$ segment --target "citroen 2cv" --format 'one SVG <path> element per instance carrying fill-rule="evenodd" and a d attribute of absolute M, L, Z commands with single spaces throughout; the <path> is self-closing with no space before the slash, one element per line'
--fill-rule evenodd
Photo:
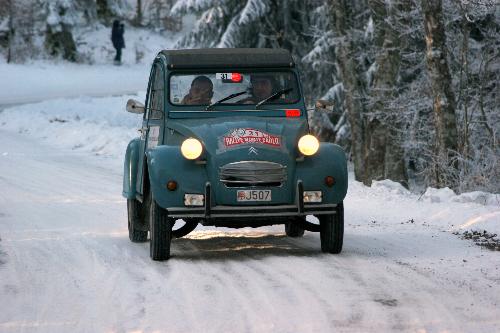
<path fill-rule="evenodd" d="M 299 238 L 306 230 L 319 232 L 322 252 L 340 253 L 342 249 L 344 226 L 343 201 L 347 191 L 347 165 L 344 151 L 337 145 L 330 143 L 320 143 L 309 131 L 307 112 L 297 69 L 288 51 L 279 49 L 195 49 L 161 51 L 154 60 L 150 74 L 145 104 L 132 100 L 127 101 L 127 111 L 144 115 L 139 136 L 128 144 L 124 162 L 123 195 L 127 198 L 129 239 L 133 242 L 146 242 L 150 233 L 150 257 L 154 260 L 165 260 L 169 258 L 172 239 L 182 237 L 195 229 L 198 224 L 236 228 L 284 224 L 286 235 Z M 306 215 L 316 216 L 320 224 L 306 221 Z"/>

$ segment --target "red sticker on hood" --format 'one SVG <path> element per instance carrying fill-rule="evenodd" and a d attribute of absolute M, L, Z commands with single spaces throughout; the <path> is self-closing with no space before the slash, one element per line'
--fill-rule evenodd
<path fill-rule="evenodd" d="M 243 144 L 260 144 L 267 145 L 275 147 L 281 147 L 281 137 L 277 136 L 255 129 L 249 128 L 239 128 L 231 131 L 228 135 L 223 137 L 223 142 L 225 147 L 230 147 Z"/>

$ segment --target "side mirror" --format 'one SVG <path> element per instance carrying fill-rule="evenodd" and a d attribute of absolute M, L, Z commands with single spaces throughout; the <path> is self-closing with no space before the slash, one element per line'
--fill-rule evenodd
<path fill-rule="evenodd" d="M 315 107 L 319 109 L 324 109 L 328 111 L 333 111 L 334 105 L 335 105 L 334 101 L 319 100 L 315 102 Z"/>
<path fill-rule="evenodd" d="M 126 110 L 131 113 L 139 114 L 143 114 L 145 112 L 145 108 L 144 104 L 140 103 L 140 102 L 133 99 L 129 99 L 127 102 L 126 106 Z"/>

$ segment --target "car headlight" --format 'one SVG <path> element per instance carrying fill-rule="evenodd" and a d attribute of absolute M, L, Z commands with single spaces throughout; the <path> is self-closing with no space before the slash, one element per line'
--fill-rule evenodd
<path fill-rule="evenodd" d="M 189 138 L 185 140 L 184 140 L 181 146 L 181 152 L 182 154 L 186 159 L 193 160 L 197 158 L 201 155 L 203 149 L 200 141 L 194 138 Z"/>
<path fill-rule="evenodd" d="M 317 138 L 312 135 L 308 134 L 303 136 L 299 139 L 298 146 L 298 148 L 301 153 L 307 156 L 309 156 L 313 155 L 318 151 L 319 147 L 319 142 Z"/>

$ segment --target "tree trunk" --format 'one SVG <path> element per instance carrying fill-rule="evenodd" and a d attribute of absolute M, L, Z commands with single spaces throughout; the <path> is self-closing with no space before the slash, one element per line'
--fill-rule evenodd
<path fill-rule="evenodd" d="M 99 19 L 103 21 L 107 24 L 111 24 L 111 18 L 112 14 L 108 6 L 108 1 L 106 0 L 96 0 L 97 14 L 98 19 Z"/>
<path fill-rule="evenodd" d="M 14 32 L 13 18 L 14 14 L 14 10 L 12 0 L 7 0 L 7 4 L 9 9 L 8 30 L 9 28 L 8 41 L 7 62 L 7 63 L 11 63 L 12 61 L 12 48 L 14 36 L 15 30 Z"/>
<path fill-rule="evenodd" d="M 352 3 L 348 0 L 333 0 L 332 12 L 334 20 L 336 33 L 340 41 L 336 48 L 337 52 L 337 61 L 339 65 L 340 74 L 344 86 L 345 96 L 345 101 L 348 118 L 351 128 L 351 140 L 352 144 L 351 151 L 354 164 L 354 169 L 355 179 L 359 181 L 363 179 L 364 164 L 363 143 L 364 142 L 363 131 L 364 100 L 365 96 L 364 89 L 356 60 L 356 49 L 355 40 L 352 34 L 352 29 L 351 25 L 352 19 Z"/>
<path fill-rule="evenodd" d="M 142 12 L 142 0 L 137 0 L 136 15 L 135 22 L 136 26 L 141 26 L 143 17 Z"/>
<path fill-rule="evenodd" d="M 437 157 L 436 179 L 437 185 L 441 187 L 448 186 L 454 188 L 458 185 L 454 179 L 449 177 L 457 169 L 457 164 L 454 158 L 458 147 L 458 139 L 456 118 L 455 111 L 455 98 L 452 89 L 452 82 L 447 59 L 446 42 L 446 38 L 442 12 L 442 0 L 421 0 L 424 22 L 426 46 L 426 61 L 432 95 L 433 95 L 433 108 L 435 120 Z"/>
<path fill-rule="evenodd" d="M 399 14 L 398 9 L 408 10 L 409 3 L 400 3 L 394 4 L 388 9 L 385 2 L 380 0 L 370 0 L 369 4 L 374 22 L 374 41 L 377 52 L 375 63 L 376 67 L 372 88 L 370 92 L 371 108 L 367 113 L 368 123 L 365 129 L 365 144 L 364 148 L 365 162 L 363 181 L 366 185 L 371 185 L 372 180 L 390 179 L 401 183 L 406 186 L 408 185 L 404 161 L 403 141 L 399 134 L 397 115 L 389 104 L 398 95 L 397 86 L 401 59 L 400 54 L 400 45 L 396 22 Z"/>

